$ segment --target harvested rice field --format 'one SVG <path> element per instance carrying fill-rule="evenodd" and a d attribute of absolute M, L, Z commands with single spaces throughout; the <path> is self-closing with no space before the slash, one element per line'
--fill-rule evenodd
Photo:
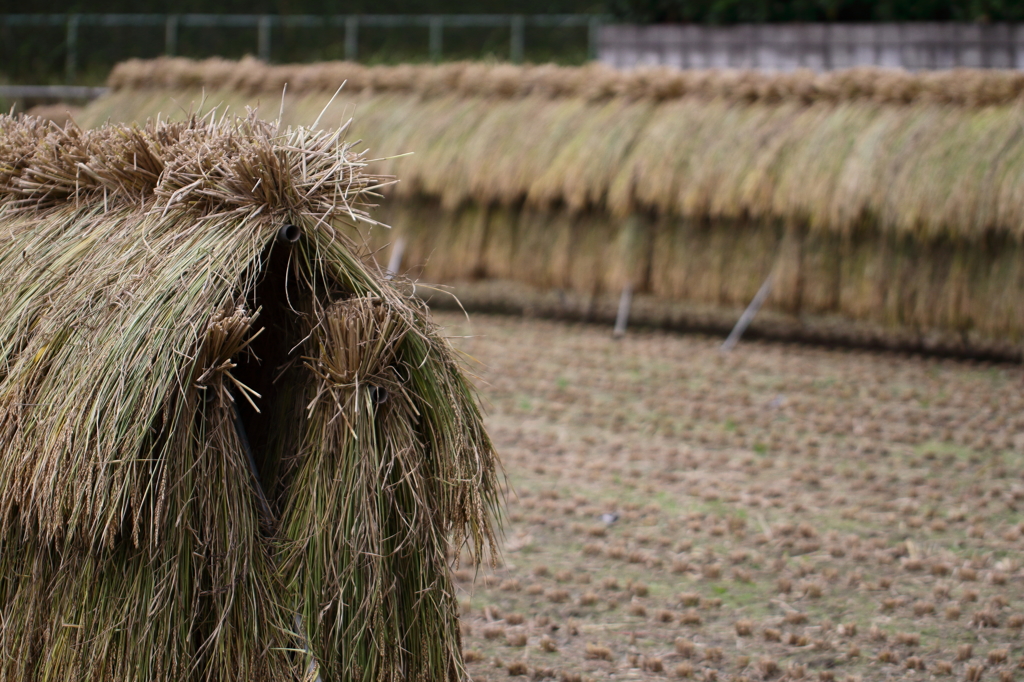
<path fill-rule="evenodd" d="M 730 356 L 719 355 L 720 339 L 640 331 L 614 342 L 608 328 L 506 317 L 441 313 L 440 320 L 470 361 L 489 412 L 488 423 L 508 473 L 507 530 L 497 568 L 462 563 L 455 573 L 463 612 L 463 645 L 474 680 L 544 679 L 845 680 L 927 679 L 1024 680 L 1024 575 L 1022 569 L 1024 486 L 1020 475 L 1024 445 L 1024 369 L 1014 366 L 757 342 L 742 343 Z"/>

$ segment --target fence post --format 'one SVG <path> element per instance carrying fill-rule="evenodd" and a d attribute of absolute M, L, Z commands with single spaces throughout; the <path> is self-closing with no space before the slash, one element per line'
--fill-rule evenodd
<path fill-rule="evenodd" d="M 258 58 L 265 63 L 270 63 L 271 47 L 271 24 L 272 20 L 270 16 L 264 15 L 259 17 L 257 28 L 257 50 Z"/>
<path fill-rule="evenodd" d="M 511 18 L 510 55 L 510 60 L 514 63 L 522 63 L 524 55 L 524 36 L 525 20 L 522 15 L 516 15 Z"/>
<path fill-rule="evenodd" d="M 596 60 L 598 57 L 598 45 L 599 31 L 601 23 L 597 17 L 591 17 L 588 21 L 587 25 L 588 29 L 587 35 L 588 43 L 587 47 L 589 60 Z"/>
<path fill-rule="evenodd" d="M 354 16 L 347 16 L 345 22 L 345 59 L 348 61 L 356 61 L 358 57 L 358 17 Z"/>
<path fill-rule="evenodd" d="M 443 45 L 443 17 L 436 15 L 429 18 L 429 56 L 431 61 L 436 62 L 441 60 Z"/>
<path fill-rule="evenodd" d="M 70 85 L 74 82 L 76 78 L 78 55 L 77 45 L 78 39 L 79 14 L 72 14 L 68 17 L 66 29 L 66 80 Z"/>
<path fill-rule="evenodd" d="M 165 54 L 168 56 L 173 56 L 177 53 L 178 31 L 178 22 L 179 20 L 177 15 L 168 15 L 165 22 Z"/>

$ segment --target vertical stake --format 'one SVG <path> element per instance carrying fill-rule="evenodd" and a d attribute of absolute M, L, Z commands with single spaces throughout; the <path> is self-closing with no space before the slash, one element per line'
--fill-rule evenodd
<path fill-rule="evenodd" d="M 235 431 L 248 462 L 252 479 L 253 488 L 256 494 L 258 511 L 261 522 L 267 530 L 273 529 L 276 521 L 262 486 L 259 473 L 241 416 L 237 401 L 231 397 L 231 406 Z"/>
<path fill-rule="evenodd" d="M 259 473 L 238 405 L 229 392 L 232 405 L 233 421 L 235 432 L 249 464 L 253 487 L 256 493 L 257 509 L 263 529 L 268 532 L 274 529 L 276 520 L 260 481 Z M 305 679 L 311 679 L 313 671 L 317 673 L 315 678 L 316 682 L 322 681 L 318 666 L 315 659 L 312 655 L 310 642 L 302 627 L 301 617 L 296 613 L 294 620 L 298 634 L 309 662 L 307 666 Z"/>
<path fill-rule="evenodd" d="M 345 20 L 345 57 L 346 61 L 356 61 L 358 56 L 358 17 L 354 16 L 348 16 Z"/>
<path fill-rule="evenodd" d="M 78 14 L 72 14 L 68 17 L 66 29 L 66 80 L 68 84 L 73 84 L 76 79 L 78 56 L 77 44 L 78 42 L 78 29 L 80 18 Z"/>
<path fill-rule="evenodd" d="M 510 59 L 514 63 L 522 63 L 524 56 L 524 38 L 525 20 L 522 15 L 516 15 L 511 18 Z"/>
<path fill-rule="evenodd" d="M 179 20 L 178 15 L 168 15 L 165 22 L 165 55 L 174 57 L 177 52 L 178 34 L 178 24 Z"/>
<path fill-rule="evenodd" d="M 720 352 L 725 353 L 731 351 L 735 346 L 766 300 L 771 290 L 772 284 L 772 278 L 770 274 L 764 282 L 749 305 L 743 313 L 726 340 L 720 348 Z"/>
<path fill-rule="evenodd" d="M 613 334 L 613 337 L 620 338 L 625 335 L 631 305 L 632 295 L 632 283 L 627 281 L 621 293 Z"/>
<path fill-rule="evenodd" d="M 257 28 L 257 48 L 258 58 L 265 63 L 269 63 L 271 54 L 271 24 L 272 20 L 270 16 L 264 15 L 259 17 Z"/>
<path fill-rule="evenodd" d="M 599 31 L 601 23 L 599 18 L 595 17 L 591 17 L 588 22 L 588 31 L 587 35 L 588 41 L 588 60 L 594 60 L 598 59 L 598 45 Z"/>
<path fill-rule="evenodd" d="M 394 243 L 386 272 L 385 279 L 390 280 L 399 272 L 405 246 L 405 238 L 399 237 Z"/>
<path fill-rule="evenodd" d="M 429 25 L 429 57 L 432 62 L 438 62 L 441 60 L 443 45 L 443 17 L 439 15 L 430 16 Z"/>

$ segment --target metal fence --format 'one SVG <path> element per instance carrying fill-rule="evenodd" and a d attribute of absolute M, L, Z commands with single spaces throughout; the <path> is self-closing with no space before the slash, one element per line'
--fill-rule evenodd
<path fill-rule="evenodd" d="M 507 28 L 509 32 L 508 58 L 514 62 L 522 62 L 525 49 L 526 27 L 565 28 L 587 28 L 588 56 L 596 58 L 598 30 L 606 19 L 597 15 L 555 14 L 541 15 L 456 14 L 452 15 L 338 15 L 330 16 L 296 15 L 136 14 L 0 14 L 0 27 L 36 27 L 65 28 L 65 79 L 70 83 L 75 81 L 84 45 L 79 42 L 79 29 L 83 27 L 164 27 L 164 53 L 172 56 L 177 53 L 179 31 L 184 28 L 254 28 L 256 54 L 262 60 L 270 62 L 272 53 L 271 36 L 274 28 L 321 28 L 336 29 L 343 33 L 345 59 L 356 61 L 359 57 L 359 32 L 361 27 L 389 28 L 404 27 L 421 27 L 428 32 L 428 51 L 430 60 L 440 60 L 443 56 L 445 28 Z"/>

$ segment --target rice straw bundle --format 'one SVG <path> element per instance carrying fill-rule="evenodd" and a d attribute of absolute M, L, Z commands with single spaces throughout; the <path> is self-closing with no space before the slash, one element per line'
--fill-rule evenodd
<path fill-rule="evenodd" d="M 403 179 L 386 190 L 395 200 L 389 220 L 407 241 L 405 262 L 411 274 L 436 283 L 493 278 L 585 296 L 617 293 L 626 282 L 667 302 L 685 302 L 730 310 L 749 301 L 770 272 L 775 282 L 767 309 L 791 315 L 798 328 L 810 317 L 836 317 L 910 333 L 1017 344 L 1024 339 L 1024 288 L 1017 259 L 1024 246 L 1024 137 L 1021 121 L 1024 78 L 1018 71 L 970 70 L 913 73 L 871 68 L 817 74 L 645 69 L 622 72 L 598 65 L 577 68 L 468 63 L 389 67 L 339 63 L 270 66 L 253 61 L 162 59 L 121 64 L 111 75 L 112 94 L 91 104 L 79 120 L 92 125 L 110 117 L 135 120 L 180 110 L 179 102 L 191 101 L 237 109 L 263 100 L 276 106 L 286 81 L 285 120 L 341 125 L 355 113 L 354 134 L 374 141 L 380 171 Z M 381 249 L 391 240 L 378 231 L 368 241 Z M 328 105 L 342 80 L 344 91 Z"/>
<path fill-rule="evenodd" d="M 737 69 L 681 70 L 670 67 L 643 67 L 625 71 L 595 62 L 582 67 L 560 67 L 548 64 L 518 66 L 505 63 L 456 62 L 434 65 L 369 66 L 352 62 L 270 65 L 249 57 L 237 62 L 216 58 L 199 61 L 163 57 L 152 60 L 130 60 L 115 66 L 108 83 L 115 89 L 135 90 L 147 88 L 167 90 L 202 88 L 255 94 L 280 91 L 286 83 L 295 94 L 333 93 L 341 82 L 346 82 L 351 92 L 412 93 L 424 98 L 455 94 L 464 97 L 482 96 L 512 99 L 533 96 L 551 99 L 580 98 L 593 101 L 621 97 L 633 100 L 667 101 L 687 97 L 748 103 L 758 101 L 835 102 L 859 100 L 898 104 L 921 102 L 978 106 L 1012 103 L 1024 95 L 1024 75 L 1015 70 L 968 69 L 916 72 L 875 67 L 862 67 L 817 73 L 807 69 L 783 73 Z"/>
<path fill-rule="evenodd" d="M 336 126 L 356 114 L 353 132 L 374 142 L 376 154 L 389 157 L 378 169 L 403 180 L 388 191 L 403 199 L 426 198 L 452 210 L 466 203 L 607 212 L 618 218 L 637 212 L 652 212 L 699 220 L 779 220 L 844 235 L 862 230 L 909 235 L 919 241 L 953 238 L 976 240 L 996 233 L 1024 239 L 1024 139 L 1020 124 L 1024 77 L 1017 71 L 965 70 L 915 74 L 881 69 L 856 69 L 825 74 L 654 70 L 617 71 L 598 65 L 577 68 L 469 64 L 375 67 L 344 63 L 270 66 L 251 60 L 237 62 L 162 59 L 118 65 L 109 77 L 114 93 L 90 105 L 77 119 L 84 125 L 178 114 L 184 101 L 237 109 L 263 101 L 275 114 L 286 82 L 285 121 L 309 124 L 323 111 L 325 125 Z M 341 82 L 346 87 L 325 109 Z"/>
<path fill-rule="evenodd" d="M 455 680 L 463 677 L 457 613 L 446 558 L 467 543 L 478 557 L 493 540 L 491 528 L 498 497 L 495 455 L 456 357 L 415 296 L 386 281 L 351 236 L 384 178 L 367 173 L 365 155 L 342 141 L 342 131 L 285 130 L 251 117 L 81 129 L 51 127 L 36 119 L 0 117 L 0 393 L 0 640 L 0 679 L 16 681 L 267 680 Z"/>

